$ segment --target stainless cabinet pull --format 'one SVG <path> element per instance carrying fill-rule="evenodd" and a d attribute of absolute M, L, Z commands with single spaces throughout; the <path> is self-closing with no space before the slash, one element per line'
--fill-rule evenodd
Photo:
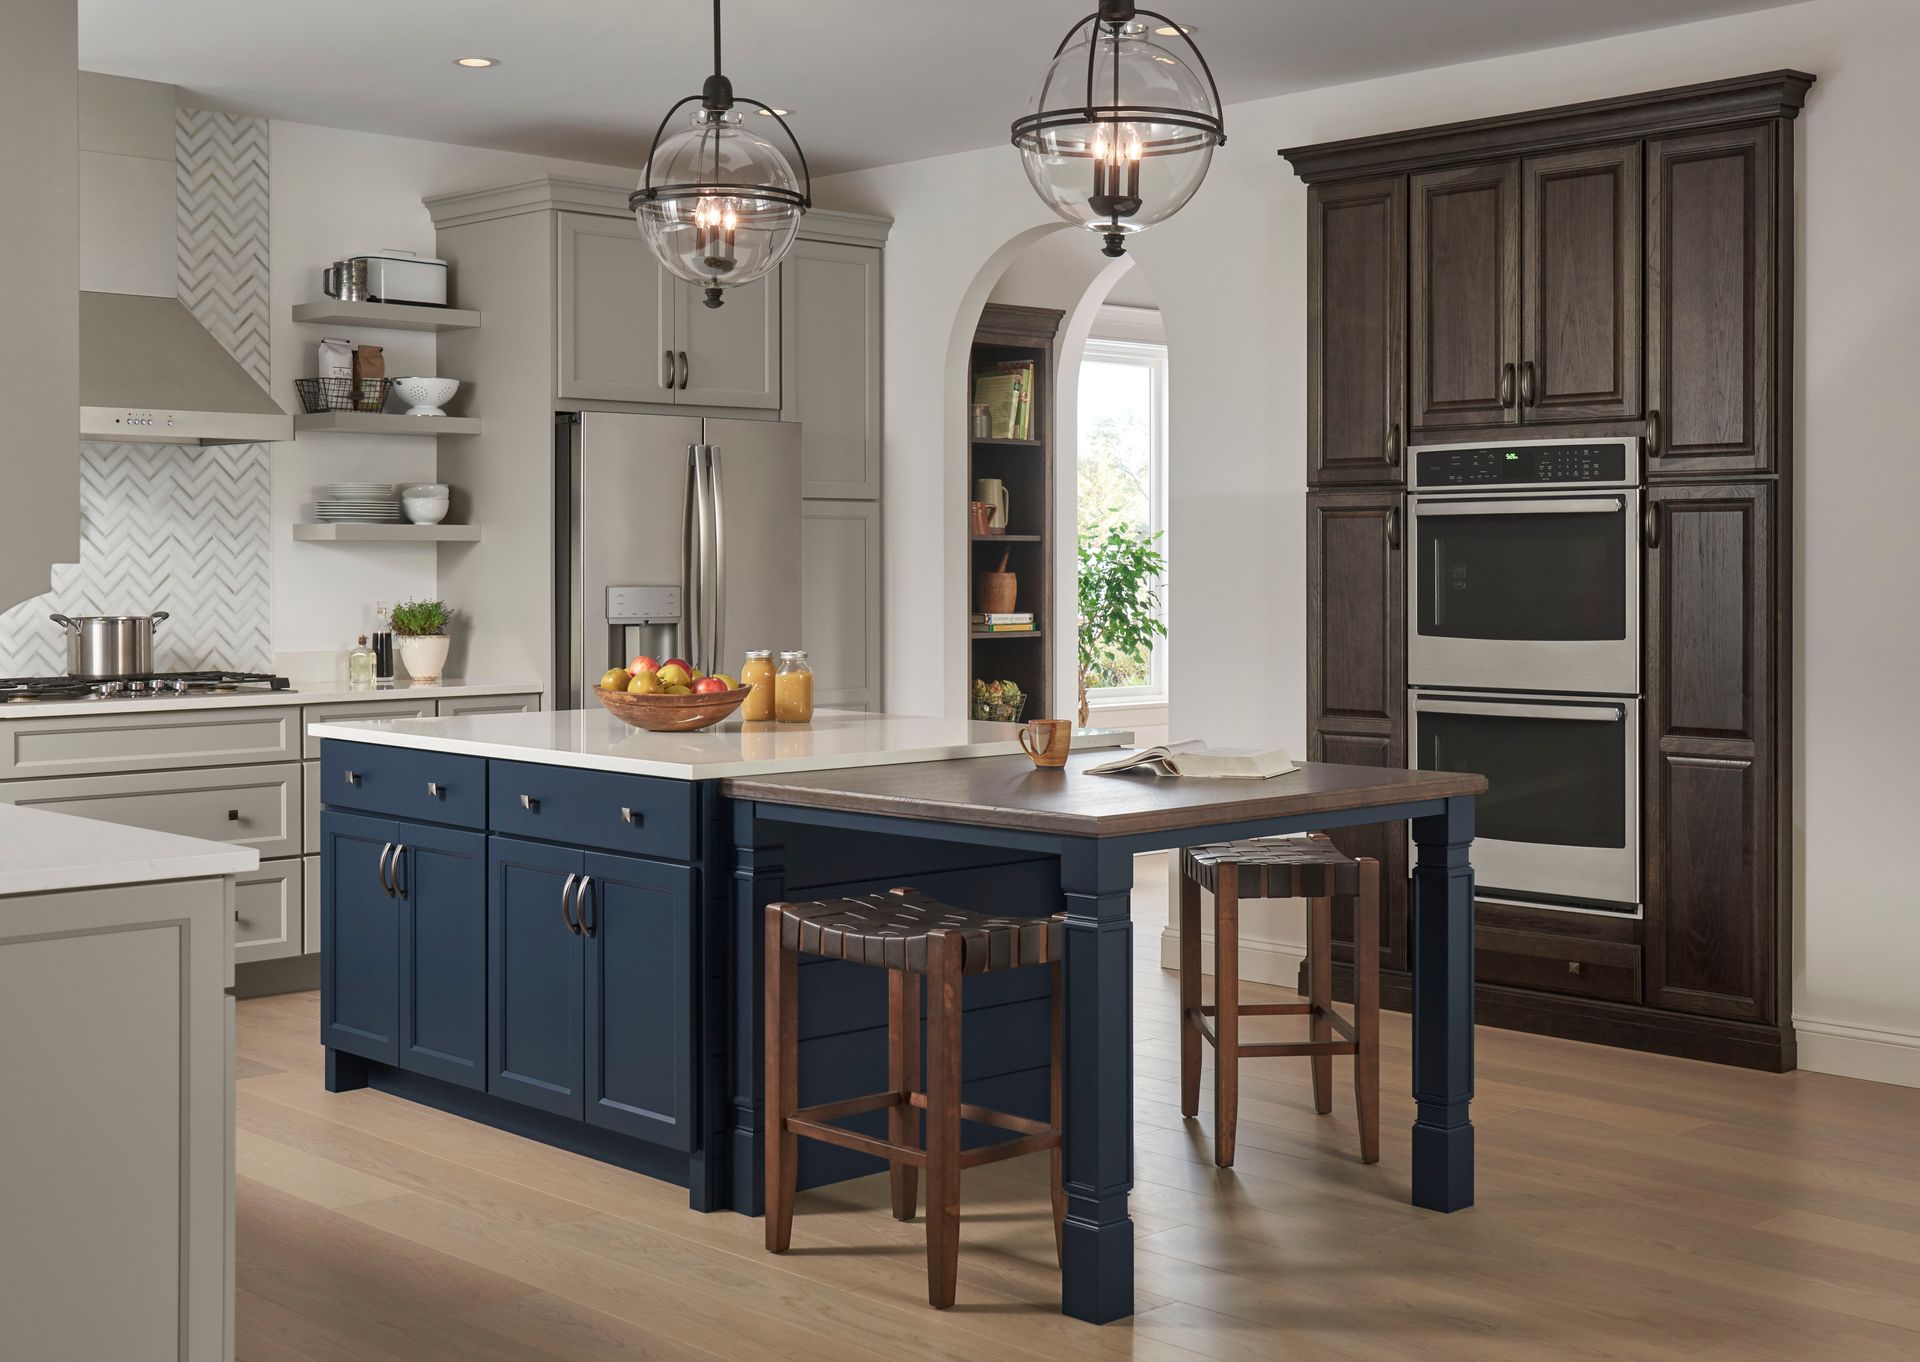
<path fill-rule="evenodd" d="M 1501 408 L 1509 408 L 1513 405 L 1514 395 L 1515 365 L 1507 363 L 1502 366 L 1501 378 L 1499 382 L 1498 397 Z"/>
<path fill-rule="evenodd" d="M 1520 402 L 1527 407 L 1532 407 L 1536 401 L 1535 378 L 1535 364 L 1531 359 L 1522 362 L 1520 370 Z"/>
<path fill-rule="evenodd" d="M 378 869 L 378 876 L 380 884 L 383 890 L 390 898 L 395 896 L 395 891 L 388 877 L 387 861 L 394 849 L 392 842 L 383 845 L 383 849 L 380 855 Z"/>
<path fill-rule="evenodd" d="M 1662 456 L 1662 424 L 1659 409 L 1648 409 L 1648 433 L 1646 439 L 1648 458 L 1658 458 Z"/>
<path fill-rule="evenodd" d="M 1397 506 L 1389 509 L 1386 527 L 1389 548 L 1397 551 L 1401 545 L 1400 520 L 1400 511 Z"/>
<path fill-rule="evenodd" d="M 576 894 L 575 903 L 575 916 L 585 936 L 591 939 L 595 934 L 595 922 L 587 917 L 587 908 L 593 883 L 592 875 L 586 875 L 582 879 Z"/>
<path fill-rule="evenodd" d="M 1649 502 L 1645 509 L 1643 517 L 1643 531 L 1645 546 L 1650 549 L 1657 549 L 1660 544 L 1660 504 L 1656 502 Z"/>
<path fill-rule="evenodd" d="M 429 782 L 427 788 L 429 796 L 437 799 L 444 798 L 444 794 L 443 787 L 437 783 Z"/>
<path fill-rule="evenodd" d="M 575 884 L 579 877 L 578 872 L 570 872 L 567 877 L 560 896 L 560 905 L 564 922 L 568 930 L 576 935 L 580 935 L 580 928 L 572 915 L 570 902 Z"/>
<path fill-rule="evenodd" d="M 535 797 L 523 793 L 520 797 L 520 804 L 524 811 L 538 813 L 540 801 Z"/>
<path fill-rule="evenodd" d="M 360 773 L 350 770 L 346 770 L 344 774 L 346 782 L 349 786 L 356 786 L 360 785 L 362 778 Z"/>
<path fill-rule="evenodd" d="M 690 367 L 686 350 L 678 351 L 678 388 L 683 391 L 688 388 Z"/>
<path fill-rule="evenodd" d="M 1386 461 L 1390 467 L 1399 467 L 1401 462 L 1401 450 L 1400 427 L 1398 422 L 1390 423 L 1386 447 Z"/>
<path fill-rule="evenodd" d="M 642 816 L 637 814 L 632 808 L 622 806 L 619 811 L 621 820 L 628 825 L 638 827 L 643 821 Z"/>
<path fill-rule="evenodd" d="M 395 848 L 391 864 L 391 875 L 394 881 L 395 897 L 405 899 L 408 895 L 409 881 L 402 878 L 407 848 L 405 844 L 398 844 Z"/>
<path fill-rule="evenodd" d="M 671 391 L 675 386 L 675 365 L 674 352 L 670 349 L 663 351 L 663 358 L 661 384 L 662 389 Z"/>

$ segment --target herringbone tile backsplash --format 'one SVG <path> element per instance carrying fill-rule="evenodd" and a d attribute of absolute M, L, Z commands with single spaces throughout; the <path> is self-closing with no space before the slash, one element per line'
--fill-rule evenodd
<path fill-rule="evenodd" d="M 264 671 L 271 668 L 270 445 L 198 447 L 136 444 L 81 445 L 82 542 L 79 563 L 54 567 L 50 592 L 0 613 L 0 676 L 55 675 L 65 671 L 65 640 L 47 614 L 125 614 L 170 611 L 155 635 L 155 665 L 162 670 L 226 669 Z M 270 380 L 268 125 L 264 119 L 180 109 L 176 116 L 176 249 L 178 294 L 192 313 L 264 387 Z"/>

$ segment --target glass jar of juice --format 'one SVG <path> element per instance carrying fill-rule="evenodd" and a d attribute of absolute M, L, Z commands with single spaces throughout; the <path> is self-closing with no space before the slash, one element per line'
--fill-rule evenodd
<path fill-rule="evenodd" d="M 804 651 L 781 652 L 779 666 L 774 680 L 775 718 L 781 723 L 808 723 L 813 718 L 813 675 Z"/>
<path fill-rule="evenodd" d="M 771 650 L 749 650 L 738 680 L 742 686 L 751 687 L 752 692 L 743 703 L 740 716 L 747 721 L 772 721 L 775 716 L 775 672 Z"/>

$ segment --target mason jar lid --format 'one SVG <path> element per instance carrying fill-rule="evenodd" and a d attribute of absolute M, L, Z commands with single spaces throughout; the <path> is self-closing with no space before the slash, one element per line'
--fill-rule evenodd
<path fill-rule="evenodd" d="M 747 660 L 762 659 L 769 659 L 772 655 L 772 650 L 764 649 L 751 649 L 746 651 L 745 656 Z"/>
<path fill-rule="evenodd" d="M 807 659 L 807 652 L 804 650 L 781 651 L 780 656 L 783 661 L 788 660 L 794 660 L 803 661 Z"/>

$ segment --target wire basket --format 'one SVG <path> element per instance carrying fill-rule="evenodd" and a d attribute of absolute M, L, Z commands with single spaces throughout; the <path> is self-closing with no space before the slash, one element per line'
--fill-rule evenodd
<path fill-rule="evenodd" d="M 1019 699 L 1010 702 L 976 698 L 972 699 L 972 719 L 982 721 L 1020 722 L 1028 699 L 1023 694 Z"/>
<path fill-rule="evenodd" d="M 319 414 L 332 411 L 381 412 L 384 408 L 392 380 L 387 378 L 303 378 L 295 380 L 295 386 L 307 414 Z"/>

